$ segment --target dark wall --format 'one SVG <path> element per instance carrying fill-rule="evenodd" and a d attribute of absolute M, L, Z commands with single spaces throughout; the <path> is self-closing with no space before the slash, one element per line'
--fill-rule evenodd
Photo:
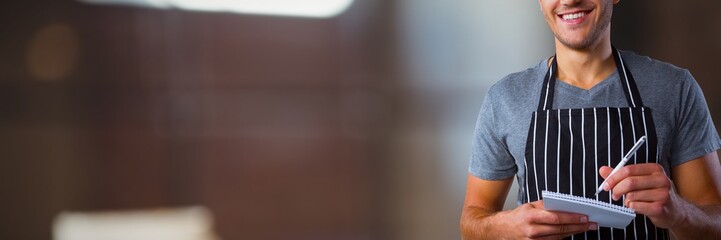
<path fill-rule="evenodd" d="M 721 3 L 694 0 L 692 1 L 657 1 L 653 2 L 635 1 L 622 1 L 615 7 L 612 38 L 619 48 L 627 49 L 688 69 L 695 78 L 703 90 L 717 129 L 721 126 L 721 98 L 717 97 L 721 87 L 721 72 L 717 66 L 721 61 L 721 16 L 715 13 L 721 9 Z"/>
<path fill-rule="evenodd" d="M 391 104 L 388 58 L 389 4 L 382 1 L 358 1 L 342 16 L 329 19 L 313 19 L 145 9 L 126 7 L 88 5 L 73 1 L 14 1 L 0 8 L 0 155 L 3 164 L 0 168 L 3 213 L 0 217 L 0 239 L 49 239 L 52 218 L 62 210 L 85 211 L 182 206 L 199 204 L 209 207 L 215 214 L 218 232 L 223 239 L 378 239 L 382 234 L 380 205 L 382 149 L 380 144 L 389 113 L 377 110 Z"/>

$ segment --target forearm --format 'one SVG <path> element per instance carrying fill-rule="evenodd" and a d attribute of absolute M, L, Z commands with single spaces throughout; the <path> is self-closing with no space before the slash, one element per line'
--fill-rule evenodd
<path fill-rule="evenodd" d="M 680 198 L 678 210 L 686 212 L 684 218 L 672 226 L 670 230 L 677 239 L 715 239 L 719 236 L 721 236 L 721 205 L 717 205 L 697 206 L 683 199 Z"/>
<path fill-rule="evenodd" d="M 461 234 L 463 240 L 472 240 L 495 239 L 500 239 L 501 235 L 496 230 L 499 222 L 493 220 L 498 214 L 502 214 L 502 212 L 497 212 L 479 207 L 475 206 L 467 206 L 463 211 L 461 218 Z"/>

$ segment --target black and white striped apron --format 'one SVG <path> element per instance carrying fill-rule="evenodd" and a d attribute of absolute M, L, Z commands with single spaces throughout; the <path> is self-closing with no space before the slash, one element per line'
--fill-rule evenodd
<path fill-rule="evenodd" d="M 540 200 L 542 191 L 546 190 L 605 201 L 622 206 L 623 200 L 613 201 L 609 193 L 604 191 L 595 197 L 595 190 L 603 180 L 597 172 L 601 166 L 616 166 L 625 154 L 641 136 L 647 136 L 648 140 L 629 161 L 627 165 L 639 163 L 657 163 L 657 138 L 650 108 L 644 107 L 632 74 L 624 64 L 619 52 L 613 47 L 613 54 L 629 107 L 625 108 L 603 107 L 576 109 L 552 109 L 556 78 L 557 62 L 555 57 L 545 77 L 537 110 L 533 113 L 525 150 L 525 166 L 526 176 L 523 197 L 524 203 Z M 568 239 L 669 239 L 668 231 L 654 226 L 650 220 L 639 213 L 630 225 L 623 229 L 602 227 L 598 230 L 575 235 Z"/>

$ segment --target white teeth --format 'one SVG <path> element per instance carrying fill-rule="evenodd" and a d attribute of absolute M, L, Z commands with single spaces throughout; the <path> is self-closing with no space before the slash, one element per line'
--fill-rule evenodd
<path fill-rule="evenodd" d="M 586 15 L 586 13 L 584 12 L 580 12 L 578 13 L 570 14 L 566 14 L 562 16 L 564 20 L 571 20 L 575 19 L 580 18 Z"/>

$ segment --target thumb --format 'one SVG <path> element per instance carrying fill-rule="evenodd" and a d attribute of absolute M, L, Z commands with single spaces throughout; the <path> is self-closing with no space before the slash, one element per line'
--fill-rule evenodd
<path fill-rule="evenodd" d="M 537 201 L 528 203 L 534 208 L 543 209 L 544 209 L 544 207 L 543 200 L 539 200 Z"/>
<path fill-rule="evenodd" d="M 606 179 L 611 172 L 612 172 L 613 168 L 606 166 L 602 166 L 599 170 L 599 175 L 605 179 Z"/>

